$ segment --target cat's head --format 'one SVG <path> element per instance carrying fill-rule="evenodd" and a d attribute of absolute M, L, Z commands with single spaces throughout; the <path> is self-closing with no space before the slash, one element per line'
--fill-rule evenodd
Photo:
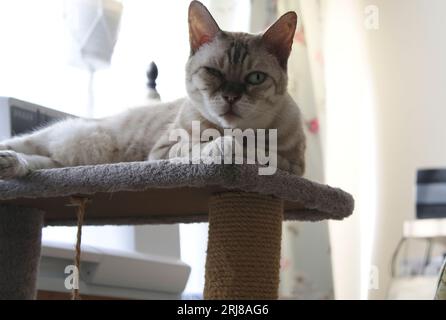
<path fill-rule="evenodd" d="M 254 35 L 243 33 L 235 33 L 222 31 L 207 9 L 199 1 L 193 1 L 189 8 L 189 27 L 191 54 L 186 67 L 186 85 L 188 94 L 203 116 L 213 123 L 225 128 L 247 127 L 264 122 L 265 117 L 271 117 L 277 110 L 278 101 L 285 96 L 287 85 L 287 61 L 290 53 L 297 22 L 297 15 L 293 12 L 288 12 L 279 19 L 262 35 Z"/>

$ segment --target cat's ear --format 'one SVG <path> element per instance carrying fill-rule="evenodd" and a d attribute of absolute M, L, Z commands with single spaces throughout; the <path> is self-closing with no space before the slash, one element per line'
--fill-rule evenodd
<path fill-rule="evenodd" d="M 189 33 L 191 50 L 192 54 L 196 52 L 202 45 L 206 43 L 211 42 L 220 31 L 220 29 L 216 22 L 205 6 L 201 3 L 197 1 L 191 1 L 189 8 L 189 15 L 188 19 L 189 25 Z"/>
<path fill-rule="evenodd" d="M 283 15 L 263 34 L 262 39 L 268 51 L 272 54 L 276 56 L 281 66 L 286 70 L 287 63 L 291 50 L 294 36 L 297 24 L 297 16 L 295 12 L 288 12 Z"/>

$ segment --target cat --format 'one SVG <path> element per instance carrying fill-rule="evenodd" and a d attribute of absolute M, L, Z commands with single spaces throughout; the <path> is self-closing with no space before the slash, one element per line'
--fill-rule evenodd
<path fill-rule="evenodd" d="M 0 179 L 10 179 L 26 175 L 33 170 L 48 168 L 150 160 L 168 159 L 173 145 L 177 143 L 169 138 L 169 132 L 175 129 L 182 129 L 190 133 L 192 121 L 199 121 L 202 129 L 215 129 L 222 133 L 225 128 L 277 129 L 277 167 L 300 176 L 304 173 L 305 137 L 299 108 L 287 92 L 287 62 L 290 54 L 297 22 L 297 13 L 289 12 L 280 17 L 265 33 L 257 35 L 222 31 L 206 7 L 197 1 L 192 1 L 189 7 L 188 17 L 190 45 L 190 56 L 186 65 L 186 81 L 187 97 L 172 102 L 156 104 L 130 109 L 117 115 L 101 119 L 89 119 L 75 118 L 63 120 L 40 130 L 0 142 Z M 204 144 L 218 147 L 209 150 L 221 150 L 221 141 L 217 139 Z M 202 144 L 201 140 L 191 142 Z"/>

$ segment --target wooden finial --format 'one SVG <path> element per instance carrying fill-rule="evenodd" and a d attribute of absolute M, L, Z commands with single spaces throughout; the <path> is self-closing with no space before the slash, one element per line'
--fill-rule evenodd
<path fill-rule="evenodd" d="M 152 61 L 150 64 L 146 74 L 147 76 L 148 81 L 147 84 L 148 88 L 151 89 L 156 90 L 156 80 L 158 76 L 158 69 L 156 64 Z"/>

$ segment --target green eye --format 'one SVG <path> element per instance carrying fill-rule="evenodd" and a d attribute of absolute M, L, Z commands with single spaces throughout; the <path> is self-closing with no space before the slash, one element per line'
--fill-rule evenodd
<path fill-rule="evenodd" d="M 214 68 L 209 67 L 205 67 L 205 70 L 210 74 L 217 77 L 222 78 L 223 78 L 223 74 L 218 70 Z"/>
<path fill-rule="evenodd" d="M 259 85 L 263 83 L 266 79 L 267 75 L 266 74 L 262 72 L 257 71 L 255 72 L 251 72 L 251 73 L 247 75 L 245 80 L 248 84 L 255 85 Z"/>

